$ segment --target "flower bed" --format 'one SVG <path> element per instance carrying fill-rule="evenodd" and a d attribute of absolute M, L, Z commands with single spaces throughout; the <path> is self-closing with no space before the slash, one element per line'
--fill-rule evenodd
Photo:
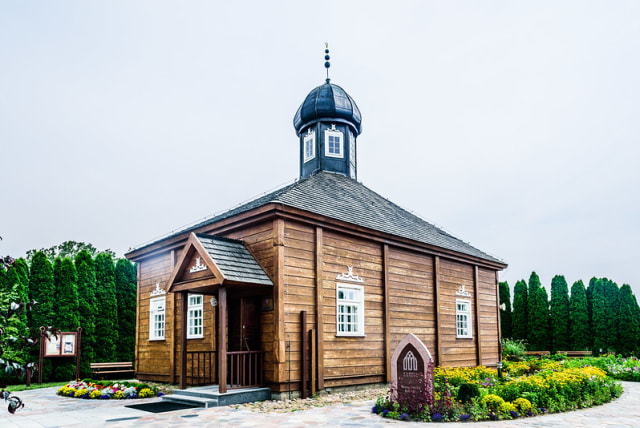
<path fill-rule="evenodd" d="M 58 389 L 57 395 L 86 399 L 124 399 L 147 398 L 159 396 L 164 394 L 157 391 L 157 388 L 144 384 L 129 382 L 118 382 L 114 383 L 110 382 L 93 381 L 87 379 L 80 381 L 72 382 Z"/>
<path fill-rule="evenodd" d="M 468 368 L 435 368 L 434 377 L 435 403 L 430 406 L 423 405 L 414 399 L 403 402 L 392 401 L 390 394 L 377 400 L 372 412 L 394 419 L 440 422 L 446 421 L 493 420 L 512 419 L 550 412 L 559 412 L 601 404 L 619 396 L 622 391 L 621 385 L 606 374 L 605 370 L 591 366 L 578 367 L 576 363 L 566 364 L 562 361 L 538 360 L 534 361 L 506 363 L 502 379 L 498 379 L 497 370 L 484 367 Z"/>

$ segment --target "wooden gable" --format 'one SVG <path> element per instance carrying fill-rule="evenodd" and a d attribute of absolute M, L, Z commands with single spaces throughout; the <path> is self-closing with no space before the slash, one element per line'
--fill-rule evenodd
<path fill-rule="evenodd" d="M 168 282 L 168 292 L 191 291 L 196 291 L 204 293 L 214 293 L 224 280 L 222 273 L 195 234 L 191 233 L 187 241 L 183 252 L 175 267 Z"/>

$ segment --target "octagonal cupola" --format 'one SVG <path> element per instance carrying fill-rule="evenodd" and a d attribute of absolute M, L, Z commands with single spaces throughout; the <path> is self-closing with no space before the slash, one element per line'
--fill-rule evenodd
<path fill-rule="evenodd" d="M 327 78 L 324 84 L 313 89 L 307 96 L 296 112 L 293 122 L 297 134 L 299 138 L 300 152 L 300 178 L 307 177 L 319 171 L 328 171 L 340 173 L 355 179 L 357 178 L 356 145 L 356 140 L 361 131 L 361 114 L 353 98 L 339 86 L 331 83 L 328 76 L 329 60 L 329 50 L 325 49 L 325 66 L 327 70 Z"/>

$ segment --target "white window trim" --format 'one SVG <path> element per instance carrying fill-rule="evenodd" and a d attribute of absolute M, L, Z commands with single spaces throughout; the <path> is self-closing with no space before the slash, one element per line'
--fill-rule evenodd
<path fill-rule="evenodd" d="M 163 296 L 150 299 L 149 322 L 149 340 L 152 341 L 165 340 L 166 328 L 166 296 Z M 161 319 L 162 326 L 161 330 L 162 334 L 157 334 L 159 329 L 156 329 L 156 321 L 155 316 L 161 314 L 162 314 L 162 321 Z"/>
<path fill-rule="evenodd" d="M 204 332 L 203 324 L 204 320 L 204 296 L 201 294 L 188 294 L 187 317 L 187 339 L 192 339 L 203 338 L 204 336 L 203 332 Z M 199 328 L 201 333 L 192 333 L 191 320 L 192 322 L 192 311 L 197 311 L 198 309 L 200 312 L 200 324 Z M 191 304 L 191 297 L 199 297 L 200 299 L 199 304 Z"/>
<path fill-rule="evenodd" d="M 304 138 L 303 141 L 303 145 L 304 163 L 305 163 L 315 158 L 315 131 L 311 131 L 313 132 L 309 132 Z M 311 154 L 307 156 L 307 145 L 310 144 L 311 150 Z"/>
<path fill-rule="evenodd" d="M 335 125 L 332 125 L 332 129 L 327 129 L 324 131 L 325 135 L 325 157 L 341 158 L 345 157 L 344 156 L 344 136 L 342 132 L 336 129 L 335 130 Z M 340 154 L 330 153 L 329 148 L 329 136 L 335 136 L 340 137 L 340 142 L 339 146 Z"/>
<path fill-rule="evenodd" d="M 342 283 L 336 283 L 336 336 L 359 337 L 365 337 L 364 322 L 365 313 L 364 302 L 364 287 L 362 286 Z M 340 331 L 340 315 L 339 308 L 341 301 L 339 298 L 339 290 L 354 290 L 358 291 L 359 297 L 359 301 L 355 302 L 351 301 L 343 302 L 349 304 L 354 304 L 357 308 L 358 321 L 356 325 L 357 331 L 354 332 Z"/>
<path fill-rule="evenodd" d="M 471 308 L 472 308 L 470 300 L 456 299 L 456 325 L 455 323 L 456 331 L 456 338 L 473 338 L 473 330 L 472 313 Z M 466 315 L 467 319 L 467 334 L 460 334 L 458 327 L 458 315 Z M 465 304 L 467 309 L 466 311 L 461 311 L 457 308 L 459 304 Z"/>

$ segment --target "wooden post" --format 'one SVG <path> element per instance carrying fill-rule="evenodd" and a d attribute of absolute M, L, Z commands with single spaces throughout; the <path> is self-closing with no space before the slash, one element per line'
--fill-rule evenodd
<path fill-rule="evenodd" d="M 315 258 L 316 302 L 316 315 L 317 337 L 317 388 L 320 390 L 324 389 L 324 337 L 323 332 L 324 328 L 323 301 L 323 229 L 320 227 L 316 227 Z"/>
<path fill-rule="evenodd" d="M 284 220 L 280 218 L 273 219 L 274 241 L 274 277 L 275 281 L 274 296 L 274 334 L 273 338 L 274 342 L 274 379 L 275 383 L 283 383 L 286 377 L 284 373 L 285 363 L 287 362 L 286 347 L 285 316 L 285 291 L 286 287 L 285 278 L 285 227 Z"/>
<path fill-rule="evenodd" d="M 383 278 L 384 298 L 384 330 L 385 352 L 385 366 L 386 382 L 391 382 L 391 356 L 392 358 L 391 343 L 390 309 L 389 296 L 390 292 L 389 287 L 389 248 L 388 244 L 383 244 L 383 264 L 384 274 Z"/>
<path fill-rule="evenodd" d="M 499 286 L 499 282 L 498 271 L 496 271 L 495 274 L 496 298 L 497 316 L 498 350 L 498 361 L 502 361 L 502 352 L 501 331 L 501 320 L 500 307 Z"/>
<path fill-rule="evenodd" d="M 82 327 L 78 327 L 77 329 L 76 356 L 76 379 L 80 379 L 80 368 L 81 346 L 81 339 Z M 137 367 L 136 365 L 136 369 L 137 371 Z"/>
<path fill-rule="evenodd" d="M 436 357 L 437 358 L 436 365 L 443 365 L 442 357 L 441 336 L 441 321 L 439 303 L 440 305 L 440 260 L 439 256 L 434 256 L 434 287 L 435 291 L 434 300 L 434 306 L 436 322 L 436 342 L 437 346 Z"/>
<path fill-rule="evenodd" d="M 306 389 L 308 377 L 308 364 L 307 360 L 308 354 L 307 346 L 308 348 L 307 315 L 307 311 L 301 311 L 301 378 L 301 395 L 302 399 L 307 399 L 307 389 Z"/>
<path fill-rule="evenodd" d="M 225 335 L 227 330 L 227 291 L 225 287 L 221 286 L 218 292 L 218 337 L 217 344 L 218 366 L 218 375 L 219 393 L 227 393 L 227 347 L 225 339 Z"/>
<path fill-rule="evenodd" d="M 171 339 L 167 338 L 167 342 L 171 344 L 169 351 L 170 379 L 170 383 L 175 383 L 176 375 L 175 371 L 176 369 L 176 323 L 176 293 L 170 293 L 169 300 L 172 311 L 168 311 L 165 303 L 165 314 L 174 314 L 170 318 L 165 315 L 165 322 L 169 324 L 166 327 L 166 332 L 171 335 Z M 173 272 L 175 265 L 175 250 L 171 250 L 170 255 L 170 271 Z"/>
<path fill-rule="evenodd" d="M 477 364 L 478 366 L 482 365 L 482 355 L 481 334 L 480 325 L 479 290 L 479 269 L 477 265 L 474 268 L 474 290 L 475 312 L 475 329 L 476 335 L 477 357 Z"/>
<path fill-rule="evenodd" d="M 316 393 L 316 382 L 317 378 L 316 373 L 316 330 L 312 328 L 309 332 L 310 340 L 309 338 L 311 369 L 310 392 L 313 397 Z"/>
<path fill-rule="evenodd" d="M 188 292 L 184 290 L 181 294 L 181 328 L 180 357 L 181 361 L 180 366 L 180 389 L 186 389 L 187 383 L 187 367 L 186 369 L 187 359 L 186 355 L 187 349 L 187 327 L 188 297 Z"/>

